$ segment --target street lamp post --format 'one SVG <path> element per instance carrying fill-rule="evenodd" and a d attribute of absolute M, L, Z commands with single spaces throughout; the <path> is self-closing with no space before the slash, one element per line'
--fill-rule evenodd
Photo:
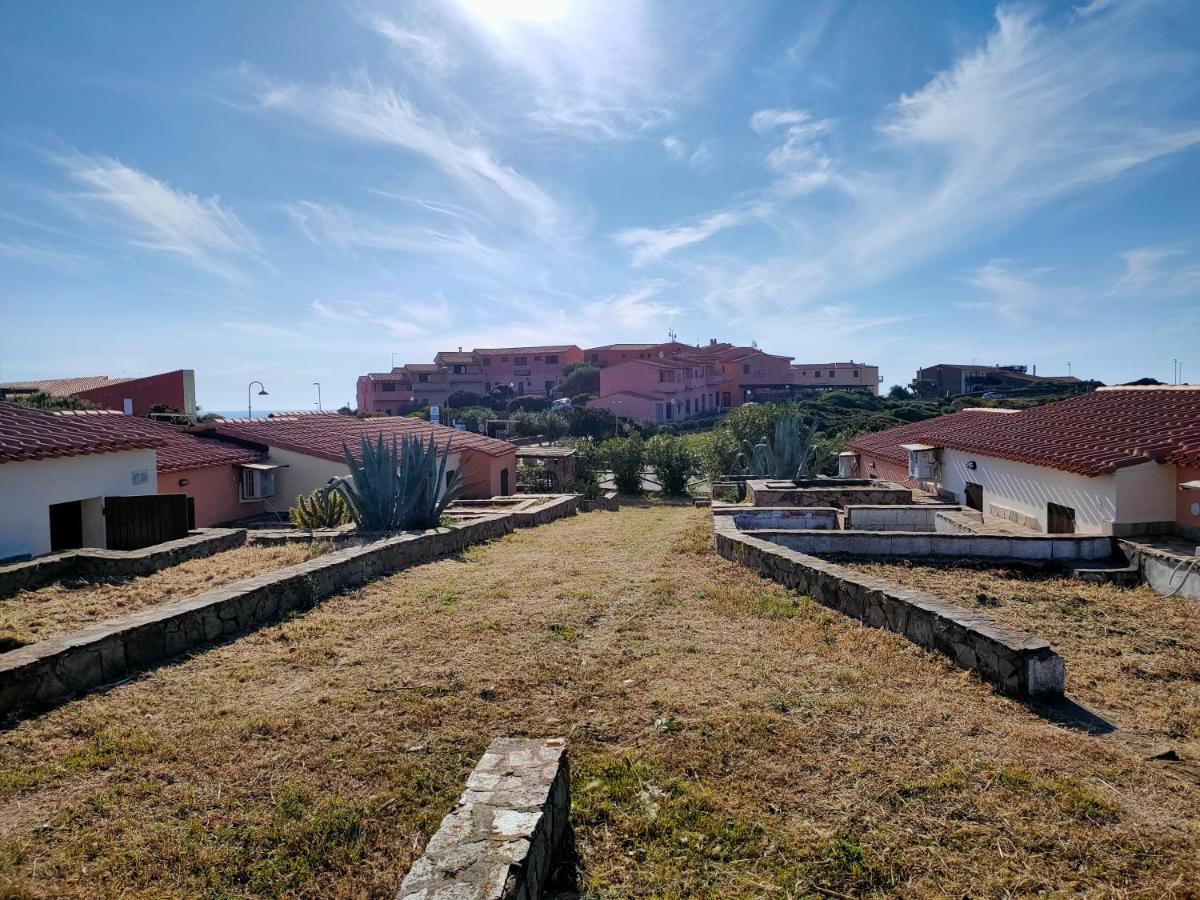
<path fill-rule="evenodd" d="M 317 390 L 317 404 L 319 412 L 323 411 L 321 397 L 321 386 L 319 382 L 312 383 L 316 386 Z"/>
<path fill-rule="evenodd" d="M 248 418 L 252 418 L 252 401 L 251 392 L 254 384 L 259 384 L 260 387 L 259 396 L 267 396 L 268 393 L 261 381 L 255 380 L 248 384 L 247 394 L 248 400 Z"/>

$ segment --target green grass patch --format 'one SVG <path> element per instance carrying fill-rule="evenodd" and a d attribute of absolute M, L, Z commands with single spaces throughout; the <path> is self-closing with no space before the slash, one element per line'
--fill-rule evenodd
<path fill-rule="evenodd" d="M 1082 785 L 1066 779 L 1041 777 L 1023 769 L 1005 769 L 997 772 L 995 778 L 1000 783 L 1014 789 L 1039 793 L 1052 798 L 1064 812 L 1076 818 L 1103 822 L 1116 821 L 1122 812 L 1118 805 L 1093 793 Z"/>

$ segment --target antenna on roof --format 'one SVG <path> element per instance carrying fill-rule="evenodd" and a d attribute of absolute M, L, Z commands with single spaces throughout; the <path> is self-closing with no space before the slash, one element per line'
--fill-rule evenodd
<path fill-rule="evenodd" d="M 677 334 L 674 329 L 669 329 L 668 332 L 669 342 L 677 342 Z"/>
<path fill-rule="evenodd" d="M 757 339 L 752 339 L 751 343 L 751 347 L 755 349 L 758 349 Z"/>

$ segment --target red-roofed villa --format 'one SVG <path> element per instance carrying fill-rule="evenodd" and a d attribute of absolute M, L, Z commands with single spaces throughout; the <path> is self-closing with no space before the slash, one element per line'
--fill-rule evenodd
<path fill-rule="evenodd" d="M 956 502 L 1048 532 L 1127 535 L 1174 532 L 1194 540 L 1200 539 L 1200 386 L 1106 387 L 1076 398 L 1020 411 L 968 410 L 860 437 L 849 444 L 858 475 L 895 481 L 955 498 Z"/>

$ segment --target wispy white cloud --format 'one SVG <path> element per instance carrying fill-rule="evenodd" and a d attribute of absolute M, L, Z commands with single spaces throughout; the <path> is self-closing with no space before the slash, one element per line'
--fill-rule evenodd
<path fill-rule="evenodd" d="M 1194 247 L 1183 245 L 1135 248 L 1118 254 L 1124 265 L 1124 271 L 1109 290 L 1111 294 L 1149 297 L 1173 297 L 1195 295 L 1200 301 L 1200 261 Z"/>
<path fill-rule="evenodd" d="M 673 134 L 662 139 L 662 146 L 669 157 L 678 162 L 686 162 L 689 167 L 698 171 L 705 171 L 711 169 L 715 161 L 715 154 L 713 148 L 714 142 L 709 139 L 702 140 L 693 148 L 689 148 L 685 142 Z"/>
<path fill-rule="evenodd" d="M 1039 321 L 1043 322 L 1077 312 L 1082 301 L 1080 292 L 1072 287 L 1061 287 L 1046 283 L 1042 277 L 1053 271 L 1045 267 L 1025 272 L 1014 269 L 1011 260 L 994 258 L 967 277 L 964 281 L 981 294 L 979 299 L 958 304 L 963 308 L 985 310 L 998 316 L 1012 326 L 1025 327 Z"/>
<path fill-rule="evenodd" d="M 515 265 L 514 259 L 506 252 L 485 243 L 474 233 L 462 224 L 447 223 L 436 227 L 405 219 L 395 223 L 363 214 L 335 204 L 325 204 L 313 201 L 300 201 L 287 205 L 287 211 L 296 227 L 316 245 L 345 252 L 376 251 L 421 255 L 442 254 L 457 256 L 485 268 L 512 273 Z"/>
<path fill-rule="evenodd" d="M 623 230 L 615 234 L 614 239 L 621 245 L 632 249 L 632 262 L 637 266 L 660 260 L 676 250 L 705 241 L 724 230 L 742 224 L 754 213 L 748 208 L 744 210 L 721 211 L 710 215 L 693 224 L 676 226 L 664 229 L 636 228 Z"/>
<path fill-rule="evenodd" d="M 459 60 L 452 50 L 445 35 L 428 27 L 412 27 L 380 13 L 363 11 L 360 16 L 362 22 L 392 45 L 401 60 L 426 72 L 443 73 L 458 66 Z"/>
<path fill-rule="evenodd" d="M 316 129 L 367 142 L 391 145 L 418 155 L 440 168 L 451 180 L 500 213 L 515 214 L 515 218 L 543 236 L 561 236 L 568 223 L 558 203 L 535 181 L 497 160 L 494 152 L 477 134 L 454 135 L 440 118 L 423 113 L 395 86 L 375 83 L 362 73 L 348 83 L 321 86 L 279 85 L 242 69 L 239 79 L 255 98 L 257 109 L 290 115 Z"/>
<path fill-rule="evenodd" d="M 663 333 L 670 321 L 682 313 L 681 307 L 656 299 L 668 285 L 663 280 L 650 280 L 622 293 L 588 304 L 584 308 L 585 315 L 593 322 L 593 327 L 602 322 L 610 329 L 614 323 L 632 333 Z"/>
<path fill-rule="evenodd" d="M 227 275 L 236 274 L 234 260 L 257 256 L 259 246 L 256 236 L 232 211 L 222 207 L 219 197 L 202 198 L 194 194 L 178 190 L 167 183 L 109 157 L 75 154 L 54 157 L 81 190 L 63 194 L 62 199 L 84 216 L 116 226 L 134 245 L 184 257 L 194 264 Z"/>
<path fill-rule="evenodd" d="M 662 141 L 663 148 L 670 157 L 678 162 L 688 157 L 686 143 L 674 136 L 667 136 Z"/>

